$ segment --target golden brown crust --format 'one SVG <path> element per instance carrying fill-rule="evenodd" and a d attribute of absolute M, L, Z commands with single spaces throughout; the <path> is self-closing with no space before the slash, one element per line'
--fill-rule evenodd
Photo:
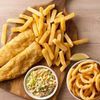
<path fill-rule="evenodd" d="M 0 49 L 0 67 L 7 63 L 8 61 L 22 51 L 31 44 L 34 40 L 34 35 L 32 31 L 30 30 L 28 30 L 26 31 L 22 33 L 21 33 L 13 39 Z"/>
<path fill-rule="evenodd" d="M 13 79 L 25 73 L 31 66 L 35 64 L 42 59 L 42 55 L 41 48 L 38 43 L 34 42 L 32 44 L 23 51 L 10 60 L 9 62 L 2 67 L 0 69 L 0 81 L 9 80 L 9 79 Z"/>

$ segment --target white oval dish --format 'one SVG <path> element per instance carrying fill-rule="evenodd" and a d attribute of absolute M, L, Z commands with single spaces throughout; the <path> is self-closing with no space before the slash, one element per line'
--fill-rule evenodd
<path fill-rule="evenodd" d="M 56 73 L 50 68 L 46 66 L 41 65 L 37 65 L 39 66 L 36 66 L 30 69 L 26 74 L 24 78 L 24 83 L 23 81 L 24 87 L 24 89 L 27 94 L 31 97 L 38 100 L 46 100 L 50 98 L 54 95 L 57 90 L 58 86 L 58 79 Z M 30 73 L 34 70 L 38 69 L 39 68 L 46 68 L 50 70 L 53 74 L 55 76 L 56 82 L 56 86 L 54 90 L 50 95 L 43 97 L 39 97 L 35 96 L 31 93 L 29 92 L 26 86 L 26 80 Z"/>
<path fill-rule="evenodd" d="M 68 90 L 73 97 L 77 100 L 81 100 L 81 99 L 75 96 L 71 91 L 68 86 L 68 81 L 69 71 L 77 65 L 82 62 L 87 60 L 97 62 L 95 63 L 100 64 L 100 62 L 95 60 L 89 59 L 84 59 L 86 60 L 81 60 L 72 65 L 72 66 L 69 70 L 67 75 L 66 82 Z"/>

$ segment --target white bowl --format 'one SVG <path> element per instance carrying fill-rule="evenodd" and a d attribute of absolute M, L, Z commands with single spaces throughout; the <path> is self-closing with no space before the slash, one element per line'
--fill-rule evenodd
<path fill-rule="evenodd" d="M 50 68 L 46 66 L 41 65 L 37 65 L 39 66 L 36 66 L 30 69 L 25 76 L 23 84 L 24 84 L 24 87 L 25 91 L 28 95 L 34 99 L 41 100 L 46 100 L 50 98 L 54 95 L 57 90 L 58 86 L 58 79 L 56 73 Z M 26 86 L 26 80 L 30 73 L 34 70 L 38 69 L 39 68 L 46 68 L 50 70 L 53 74 L 55 76 L 56 82 L 57 83 L 55 88 L 53 92 L 49 95 L 44 97 L 39 97 L 35 96 L 31 93 L 29 91 Z"/>
<path fill-rule="evenodd" d="M 81 100 L 81 99 L 74 95 L 71 91 L 68 86 L 68 80 L 69 72 L 72 68 L 77 67 L 75 66 L 82 62 L 87 60 L 95 62 L 98 64 L 100 64 L 100 62 L 99 62 L 95 60 L 89 59 L 84 59 L 86 60 L 81 60 L 77 62 L 73 65 L 72 66 L 69 70 L 67 76 L 66 82 L 68 90 L 73 97 L 77 100 Z M 97 98 L 96 100 L 98 100 Z"/>

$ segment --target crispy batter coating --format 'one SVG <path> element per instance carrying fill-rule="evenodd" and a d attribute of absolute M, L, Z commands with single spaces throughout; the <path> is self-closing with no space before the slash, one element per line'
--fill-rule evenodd
<path fill-rule="evenodd" d="M 42 55 L 41 48 L 39 44 L 35 42 L 32 43 L 32 44 L 23 51 L 14 57 L 7 63 L 2 67 L 0 69 L 0 81 L 8 80 L 13 79 L 23 74 L 31 67 L 33 67 L 31 66 L 35 64 L 42 59 Z"/>
<path fill-rule="evenodd" d="M 27 30 L 27 31 L 21 33 L 13 39 L 0 49 L 0 67 L 1 67 L 5 64 L 12 58 L 22 51 L 27 47 L 33 42 L 35 38 L 33 32 L 31 30 Z"/>

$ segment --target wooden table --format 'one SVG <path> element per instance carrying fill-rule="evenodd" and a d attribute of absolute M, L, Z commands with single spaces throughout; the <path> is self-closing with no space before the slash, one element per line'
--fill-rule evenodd
<path fill-rule="evenodd" d="M 78 28 L 80 38 L 84 37 L 88 37 L 90 39 L 90 43 L 85 45 L 76 47 L 75 50 L 77 52 L 82 52 L 87 53 L 91 57 L 100 61 L 100 29 L 100 0 L 68 0 L 67 5 L 66 4 L 67 10 L 68 8 L 70 12 L 75 12 L 76 14 L 76 18 L 74 20 Z M 0 0 L 0 26 L 5 22 L 7 18 L 11 18 L 16 17 L 19 13 L 23 12 L 24 9 L 28 6 L 32 6 L 36 4 L 45 3 L 51 1 L 49 0 L 38 0 L 38 3 L 37 0 Z M 74 100 L 74 99 L 69 93 L 66 86 L 66 83 L 63 84 L 62 90 L 59 96 L 59 100 Z M 14 100 L 25 100 L 14 95 L 8 93 L 3 90 L 0 89 L 0 100 L 9 100 L 7 99 Z M 0 27 L 0 32 L 1 30 L 1 28 L 3 27 Z"/>

